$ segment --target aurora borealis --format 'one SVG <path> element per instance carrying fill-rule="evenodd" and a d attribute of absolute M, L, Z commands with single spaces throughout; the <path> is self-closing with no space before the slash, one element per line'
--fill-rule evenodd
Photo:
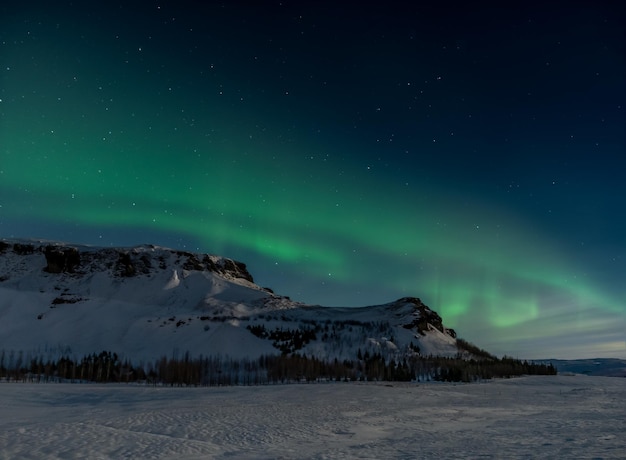
<path fill-rule="evenodd" d="M 360 306 L 390 302 L 402 296 L 418 296 L 466 338 L 491 352 L 525 358 L 626 357 L 626 182 L 624 12 L 615 2 L 559 3 L 539 7 L 429 7 L 388 4 L 373 6 L 311 2 L 234 2 L 212 3 L 140 2 L 23 2 L 0 6 L 0 237 L 42 238 L 106 246 L 148 243 L 222 255 L 246 262 L 257 283 L 309 304 Z"/>

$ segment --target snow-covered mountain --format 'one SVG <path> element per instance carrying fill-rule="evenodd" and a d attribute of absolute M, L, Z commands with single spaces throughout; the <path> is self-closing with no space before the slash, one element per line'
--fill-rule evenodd
<path fill-rule="evenodd" d="M 414 355 L 455 356 L 458 352 L 455 332 L 443 326 L 441 317 L 416 298 L 405 298 L 383 305 L 358 308 L 333 308 L 301 304 L 257 285 L 243 263 L 217 256 L 180 251 L 149 245 L 127 248 L 100 248 L 45 241 L 0 240 L 0 349 L 21 351 L 43 355 L 69 354 L 75 357 L 108 349 L 132 360 L 149 360 L 188 352 L 193 356 L 221 355 L 237 359 L 246 357 L 255 358 L 264 354 L 298 353 L 323 359 L 355 359 L 359 353 L 378 353 L 396 359 Z"/>

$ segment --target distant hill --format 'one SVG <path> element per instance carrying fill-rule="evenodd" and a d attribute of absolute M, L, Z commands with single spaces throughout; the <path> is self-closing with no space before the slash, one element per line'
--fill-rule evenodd
<path fill-rule="evenodd" d="M 620 359 L 599 359 L 560 360 L 556 359 L 542 360 L 542 362 L 546 362 L 551 364 L 556 367 L 559 374 L 565 374 L 570 373 L 597 376 L 626 377 L 626 360 Z"/>

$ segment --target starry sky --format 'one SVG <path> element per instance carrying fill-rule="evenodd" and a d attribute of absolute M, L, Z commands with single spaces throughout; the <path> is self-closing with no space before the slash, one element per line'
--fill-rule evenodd
<path fill-rule="evenodd" d="M 283 2 L 63 1 L 55 2 L 4 2 L 0 9 L 0 237 L 41 238 L 104 246 L 124 246 L 147 243 L 226 256 L 245 262 L 258 283 L 301 302 L 334 306 L 361 306 L 385 303 L 407 295 L 419 297 L 465 338 L 494 353 L 523 358 L 626 357 L 626 219 L 625 14 L 618 1 L 524 3 L 524 7 L 505 3 L 429 2 Z"/>

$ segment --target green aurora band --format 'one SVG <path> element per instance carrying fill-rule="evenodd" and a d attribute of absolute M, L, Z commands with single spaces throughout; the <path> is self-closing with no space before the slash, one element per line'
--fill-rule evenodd
<path fill-rule="evenodd" d="M 240 246 L 268 261 L 299 271 L 306 278 L 350 284 L 357 279 L 422 297 L 437 309 L 452 327 L 461 327 L 477 310 L 485 313 L 485 325 L 506 331 L 521 330 L 554 327 L 547 323 L 539 327 L 544 311 L 554 311 L 554 297 L 569 305 L 569 321 L 586 321 L 594 307 L 619 313 L 618 303 L 587 280 L 576 278 L 576 271 L 555 243 L 543 239 L 522 222 L 499 209 L 427 185 L 397 184 L 363 167 L 332 164 L 333 155 L 323 155 L 323 161 L 315 161 L 316 154 L 308 155 L 311 165 L 305 172 L 293 166 L 291 146 L 274 145 L 252 155 L 252 145 L 195 146 L 196 155 L 177 155 L 178 149 L 189 151 L 190 146 L 169 144 L 164 152 L 154 141 L 128 150 L 106 139 L 76 142 L 70 131 L 62 139 L 56 130 L 34 143 L 21 141 L 28 137 L 12 136 L 3 156 L 0 190 L 4 198 L 2 211 L 5 216 L 35 215 L 46 221 L 73 222 L 95 228 L 120 228 L 161 231 L 187 236 L 212 253 Z M 275 157 L 284 168 L 268 167 L 264 158 Z M 376 192 L 384 186 L 384 195 Z"/>

